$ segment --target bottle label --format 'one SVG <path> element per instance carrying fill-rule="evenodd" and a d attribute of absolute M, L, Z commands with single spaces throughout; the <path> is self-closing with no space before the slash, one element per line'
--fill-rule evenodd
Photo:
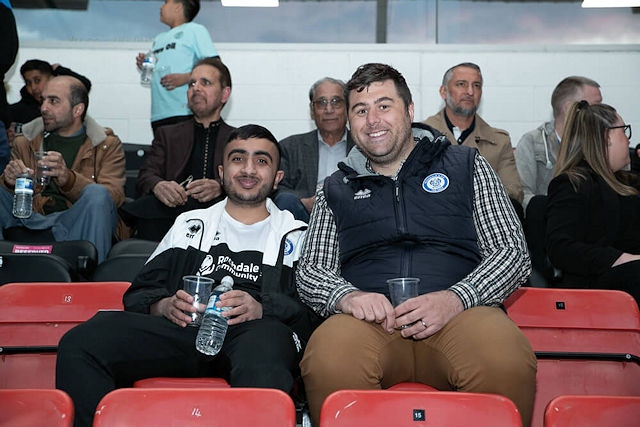
<path fill-rule="evenodd" d="M 33 192 L 33 180 L 29 177 L 18 177 L 16 180 L 14 191 L 16 193 L 21 193 L 32 194 Z"/>
<path fill-rule="evenodd" d="M 205 313 L 215 313 L 219 315 L 224 311 L 232 309 L 230 308 L 232 307 L 223 307 L 221 308 L 216 306 L 216 302 L 220 301 L 219 295 L 220 297 L 221 293 L 222 292 L 217 292 L 213 291 L 208 301 Z"/>

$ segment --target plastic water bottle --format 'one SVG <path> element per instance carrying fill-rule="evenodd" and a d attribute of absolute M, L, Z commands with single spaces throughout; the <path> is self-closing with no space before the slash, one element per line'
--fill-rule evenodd
<path fill-rule="evenodd" d="M 215 305 L 221 294 L 232 289 L 234 283 L 233 278 L 229 276 L 225 276 L 221 281 L 220 285 L 213 290 L 208 301 L 206 309 L 196 339 L 196 349 L 203 353 L 212 356 L 216 355 L 220 350 L 224 341 L 228 326 L 227 319 L 222 316 L 222 312 L 230 309 L 229 307 L 219 308 Z"/>
<path fill-rule="evenodd" d="M 153 73 L 156 62 L 156 58 L 153 52 L 149 51 L 146 55 L 142 63 L 141 75 L 141 79 L 140 81 L 141 85 L 146 86 L 150 86 L 152 81 Z"/>
<path fill-rule="evenodd" d="M 14 190 L 13 215 L 18 218 L 28 218 L 32 215 L 33 207 L 33 178 L 27 171 L 17 177 Z"/>

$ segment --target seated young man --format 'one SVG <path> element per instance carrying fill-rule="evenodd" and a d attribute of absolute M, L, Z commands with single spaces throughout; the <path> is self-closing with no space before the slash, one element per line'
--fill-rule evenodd
<path fill-rule="evenodd" d="M 268 197 L 282 178 L 278 143 L 271 133 L 261 126 L 247 125 L 233 131 L 225 147 L 222 164 L 219 170 L 227 197 L 222 201 L 206 209 L 189 211 L 180 215 L 124 296 L 125 312 L 101 312 L 85 323 L 69 331 L 60 341 L 57 360 L 56 387 L 71 395 L 76 409 L 76 426 L 90 426 L 96 406 L 104 395 L 119 387 L 130 387 L 136 380 L 158 376 L 192 377 L 205 376 L 223 376 L 235 387 L 253 387 L 276 388 L 287 392 L 291 390 L 305 343 L 319 319 L 299 299 L 295 288 L 294 271 L 305 234 L 306 224 L 293 218 L 291 212 L 279 210 Z M 183 276 L 195 274 L 212 278 L 218 283 L 229 274 L 234 280 L 234 288 L 221 296 L 221 306 L 230 308 L 223 315 L 228 318 L 229 328 L 222 348 L 216 356 L 207 356 L 196 350 L 195 343 L 198 327 L 188 327 L 192 317 L 184 313 L 195 312 L 193 298 L 183 290 Z"/>

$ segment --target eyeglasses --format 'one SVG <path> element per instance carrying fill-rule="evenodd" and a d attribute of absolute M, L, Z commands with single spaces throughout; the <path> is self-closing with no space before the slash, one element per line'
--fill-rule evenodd
<path fill-rule="evenodd" d="M 316 109 L 326 109 L 330 103 L 333 109 L 338 109 L 343 107 L 345 103 L 344 99 L 335 97 L 330 100 L 329 100 L 325 98 L 320 98 L 312 102 L 312 103 Z"/>
<path fill-rule="evenodd" d="M 627 138 L 627 139 L 631 139 L 632 133 L 631 125 L 629 124 L 627 124 L 625 125 L 609 127 L 608 129 L 616 129 L 620 128 L 624 129 L 624 132 Z"/>

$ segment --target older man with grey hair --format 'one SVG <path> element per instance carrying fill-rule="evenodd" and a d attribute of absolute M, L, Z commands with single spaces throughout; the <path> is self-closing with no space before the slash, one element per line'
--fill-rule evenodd
<path fill-rule="evenodd" d="M 282 155 L 281 169 L 286 173 L 273 200 L 279 208 L 291 211 L 297 219 L 308 222 L 310 212 L 313 206 L 317 187 L 322 184 L 325 178 L 336 170 L 338 162 L 345 158 L 354 143 L 347 128 L 347 116 L 345 86 L 343 81 L 325 76 L 313 84 L 309 92 L 310 114 L 317 128 L 311 132 L 289 136 L 281 141 Z"/>

